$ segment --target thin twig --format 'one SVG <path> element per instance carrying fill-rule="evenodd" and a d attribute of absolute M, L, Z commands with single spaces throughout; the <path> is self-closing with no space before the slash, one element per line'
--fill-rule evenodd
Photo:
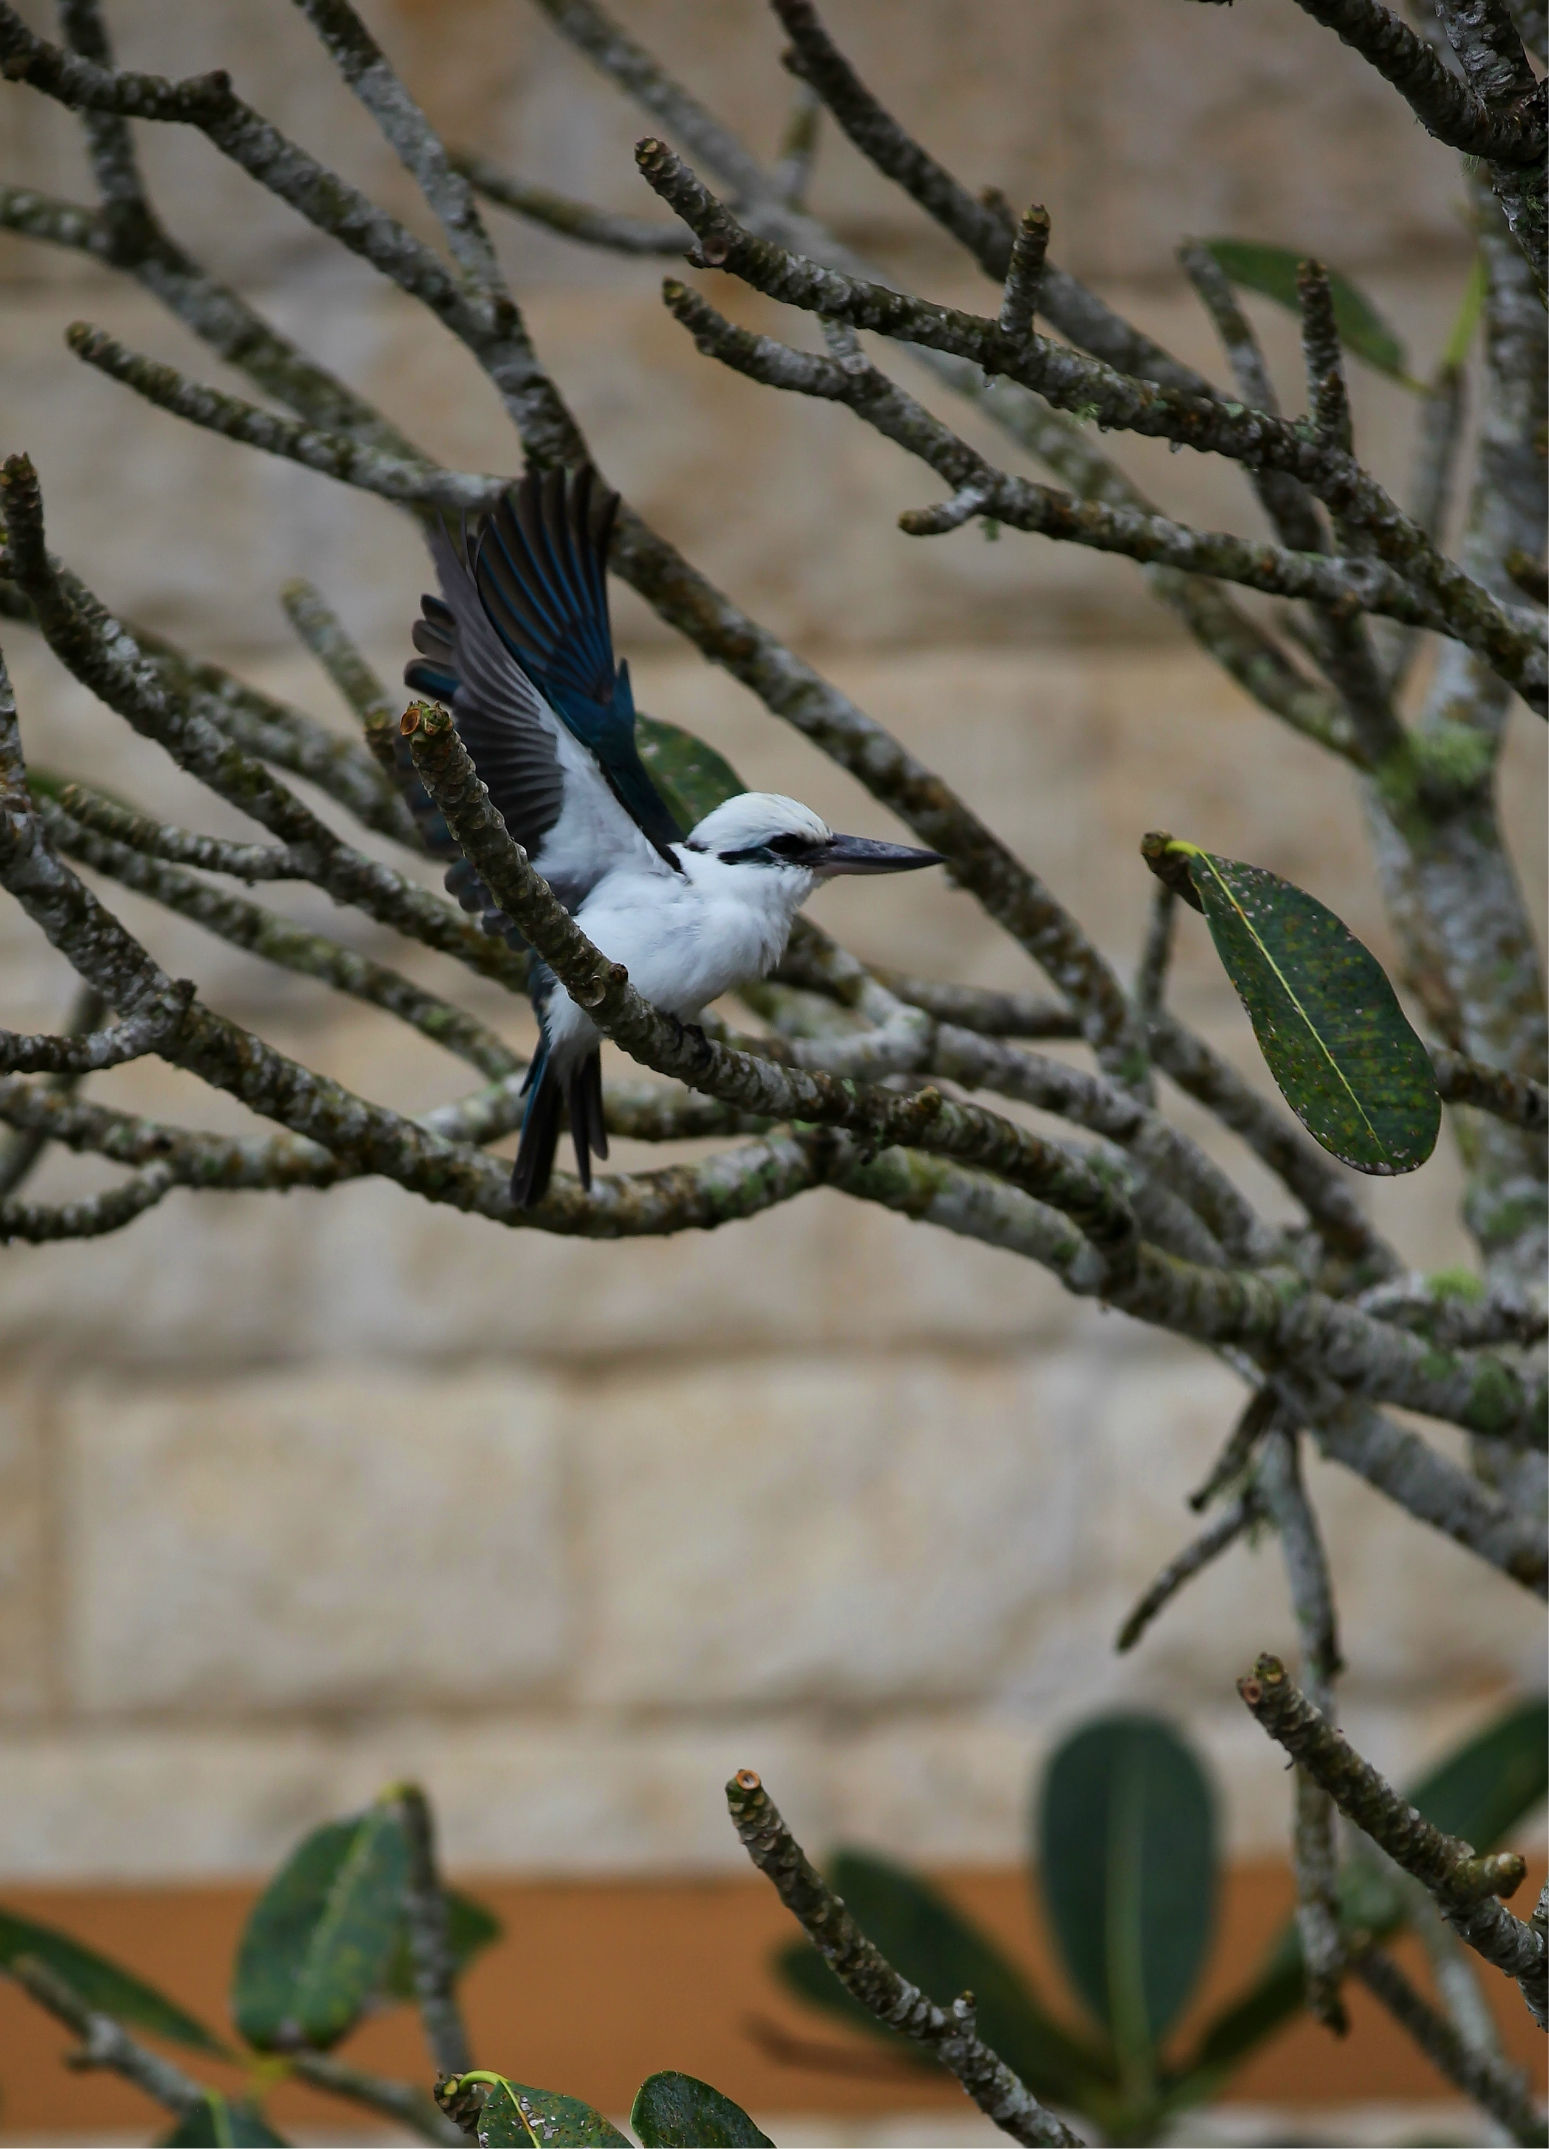
<path fill-rule="evenodd" d="M 692 234 L 680 223 L 663 224 L 601 209 L 512 175 L 479 152 L 454 149 L 450 160 L 481 196 L 498 206 L 580 243 L 623 254 L 682 257 L 693 243 Z"/>
<path fill-rule="evenodd" d="M 1248 1531 L 1264 1512 L 1255 1491 L 1251 1488 L 1237 1497 L 1218 1519 L 1164 1567 L 1127 1616 L 1119 1630 L 1114 1645 L 1117 1652 L 1124 1653 L 1133 1648 L 1162 1609 L 1191 1580 Z"/>
<path fill-rule="evenodd" d="M 1331 1723 L 1334 1711 L 1334 1682 L 1341 1665 L 1332 1585 L 1321 1533 L 1302 1479 L 1298 1430 L 1282 1418 L 1269 1428 L 1258 1455 L 1254 1482 L 1279 1536 L 1301 1645 L 1308 1703 Z M 1293 1853 L 1297 1887 L 1297 1917 L 1310 2013 L 1338 2036 L 1347 2034 L 1350 2022 L 1338 1988 L 1346 1964 L 1338 1900 L 1338 1863 L 1334 1802 L 1304 1768 L 1296 1771 Z"/>
<path fill-rule="evenodd" d="M 1542 1926 L 1518 1919 L 1495 1897 L 1513 1892 L 1523 1877 L 1526 1865 L 1519 1853 L 1478 1854 L 1469 1843 L 1438 1830 L 1402 1798 L 1305 1699 L 1275 1657 L 1264 1655 L 1237 1684 L 1242 1698 L 1256 1719 L 1331 1796 L 1344 1814 L 1430 1891 L 1445 1919 L 1461 1939 L 1518 1983 L 1539 2026 L 1549 2026 L 1549 1965 Z"/>
<path fill-rule="evenodd" d="M 974 2031 L 971 2020 L 937 2006 L 887 1962 L 808 1861 L 754 1772 L 742 1769 L 726 1786 L 727 1803 L 739 1838 L 754 1864 L 765 1873 L 845 1989 L 882 2023 L 930 2049 L 976 2103 L 1011 2138 L 1025 2144 L 1079 2145 L 1081 2139 L 1048 2110 Z"/>
<path fill-rule="evenodd" d="M 90 833 L 45 800 L 41 810 L 45 827 L 64 853 L 189 918 L 222 939 L 298 975 L 310 977 L 393 1016 L 497 1081 L 523 1064 L 494 1032 L 472 1015 L 375 960 L 247 900 L 211 886 L 180 868 Z"/>
<path fill-rule="evenodd" d="M 1446 633 L 1475 650 L 1541 714 L 1549 705 L 1544 648 L 1536 627 L 1506 609 L 1478 582 L 1442 556 L 1348 453 L 1294 426 L 1242 406 L 1141 382 L 1039 335 L 1013 347 L 993 320 L 925 302 L 807 260 L 747 229 L 662 142 L 652 138 L 637 146 L 637 164 L 653 188 L 697 232 L 701 257 L 768 295 L 824 317 L 964 358 L 1036 390 L 1057 407 L 1088 414 L 1103 425 L 1216 453 L 1256 468 L 1285 470 L 1368 537 L 1390 572 L 1412 584 L 1416 600 L 1434 606 Z"/>
<path fill-rule="evenodd" d="M 24 1954 L 7 1959 L 2 1970 L 24 1989 L 33 2000 L 82 2038 L 81 2048 L 70 2056 L 70 2064 L 82 2068 L 102 2068 L 117 2072 L 180 2118 L 205 2106 L 211 2092 L 171 2062 L 141 2043 L 109 2015 L 90 2006 L 54 1968 L 33 1956 Z"/>
<path fill-rule="evenodd" d="M 1544 2124 L 1531 2095 L 1527 2071 L 1514 2068 L 1501 2058 L 1470 2046 L 1452 2025 L 1423 1998 L 1390 1955 L 1380 1948 L 1371 1947 L 1353 1954 L 1350 1969 L 1382 2003 L 1447 2079 L 1500 2123 L 1516 2144 L 1535 2145 L 1544 2141 Z"/>
<path fill-rule="evenodd" d="M 1542 1083 L 1486 1065 L 1439 1045 L 1430 1051 L 1438 1087 L 1445 1103 L 1470 1105 L 1531 1133 L 1549 1131 L 1549 1092 Z"/>
<path fill-rule="evenodd" d="M 237 442 L 292 461 L 338 481 L 402 504 L 460 512 L 491 507 L 509 482 L 504 478 L 454 472 L 428 461 L 410 461 L 347 433 L 328 433 L 308 424 L 276 416 L 240 398 L 187 378 L 178 369 L 134 351 L 90 323 L 75 322 L 66 331 L 66 342 L 76 355 L 169 413 Z"/>
<path fill-rule="evenodd" d="M 451 1945 L 447 1901 L 436 1862 L 433 1818 L 423 1791 L 415 1784 L 404 1784 L 396 1793 L 410 1852 L 405 1904 L 414 1987 L 430 2049 L 439 2074 L 462 2074 L 474 2063 L 456 1992 L 456 1964 Z"/>

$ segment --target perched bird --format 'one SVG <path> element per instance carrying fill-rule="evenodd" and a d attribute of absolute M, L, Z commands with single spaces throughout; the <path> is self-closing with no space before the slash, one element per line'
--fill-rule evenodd
<path fill-rule="evenodd" d="M 731 796 L 684 834 L 640 759 L 627 664 L 614 664 L 604 563 L 619 499 L 587 468 L 524 477 L 477 528 L 430 534 L 440 596 L 426 595 L 412 635 L 419 655 L 404 671 L 407 685 L 448 705 L 464 744 L 510 832 L 591 940 L 659 1011 L 687 1025 L 728 989 L 767 973 L 781 959 L 796 913 L 821 882 L 836 875 L 907 871 L 939 863 L 938 853 L 834 833 L 813 811 L 781 795 L 750 792 Z M 590 1188 L 592 1157 L 606 1158 L 598 1030 L 543 964 L 533 962 L 531 989 L 543 1036 L 527 1078 L 528 1100 L 512 1182 L 513 1198 L 525 1208 L 541 1200 L 549 1183 L 562 1118 L 568 1116 L 581 1183 Z M 460 859 L 446 874 L 448 887 L 491 933 L 514 931 L 468 865 Z M 425 799 L 420 816 L 431 848 L 446 848 L 446 829 Z"/>

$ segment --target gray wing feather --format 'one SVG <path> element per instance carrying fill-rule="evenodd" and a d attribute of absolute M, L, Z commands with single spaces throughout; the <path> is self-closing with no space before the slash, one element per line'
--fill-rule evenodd
<path fill-rule="evenodd" d="M 414 635 L 417 648 L 459 681 L 450 706 L 460 734 L 506 825 L 572 912 L 606 873 L 626 862 L 646 870 L 668 870 L 613 794 L 593 755 L 562 725 L 496 633 L 487 616 L 468 557 L 467 541 L 460 548 L 445 529 L 433 528 L 429 539 L 443 598 L 428 599 Z M 484 930 L 501 933 L 510 922 L 490 906 L 487 893 L 466 865 L 448 875 L 448 886 L 467 909 L 485 909 Z"/>
<path fill-rule="evenodd" d="M 553 728 L 536 691 L 505 650 L 488 621 L 467 564 L 445 531 L 431 530 L 430 546 L 449 619 L 452 665 L 460 681 L 452 706 L 460 735 L 514 838 L 534 857 L 563 810 L 564 784 Z"/>

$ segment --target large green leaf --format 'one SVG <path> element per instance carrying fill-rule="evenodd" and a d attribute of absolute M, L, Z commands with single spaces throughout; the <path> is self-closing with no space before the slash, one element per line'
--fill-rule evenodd
<path fill-rule="evenodd" d="M 529 2149 L 535 2143 L 545 2149 L 634 2149 L 627 2138 L 585 2102 L 524 2085 L 483 2069 L 438 2084 L 437 2100 L 466 2130 L 472 2125 L 482 2149 Z M 480 2086 L 486 2091 L 482 2103 L 469 2093 Z"/>
<path fill-rule="evenodd" d="M 741 2107 L 709 2085 L 680 2071 L 662 2071 L 649 2076 L 638 2092 L 631 2111 L 631 2124 L 645 2149 L 774 2149 L 772 2144 Z"/>
<path fill-rule="evenodd" d="M 161 2137 L 161 2149 L 271 2149 L 285 2149 L 286 2137 L 275 2131 L 262 2110 L 245 2100 L 230 2101 L 218 2091 L 210 2091 L 200 2104 L 187 2111 L 172 2130 Z"/>
<path fill-rule="evenodd" d="M 444 1890 L 448 1916 L 448 1936 L 456 1975 L 460 1977 L 474 1957 L 501 1937 L 503 1928 L 498 1918 L 479 1902 L 455 1889 Z M 412 1966 L 406 1928 L 401 1928 L 398 1944 L 383 1980 L 383 1996 L 399 2000 L 411 2000 L 415 1997 Z"/>
<path fill-rule="evenodd" d="M 190 2014 L 138 1977 L 54 1928 L 0 1908 L 0 1968 L 21 1956 L 33 1956 L 63 1979 L 89 2007 L 155 2036 L 212 2054 L 229 2054 L 230 2048 Z"/>
<path fill-rule="evenodd" d="M 642 715 L 636 715 L 636 742 L 642 761 L 685 834 L 718 805 L 747 788 L 730 764 L 715 750 L 689 732 L 672 723 Z"/>
<path fill-rule="evenodd" d="M 1376 369 L 1410 387 L 1417 385 L 1410 379 L 1403 344 L 1364 294 L 1339 271 L 1327 270 L 1335 320 L 1344 347 Z M 1299 315 L 1298 271 L 1305 256 L 1290 248 L 1231 238 L 1217 238 L 1202 242 L 1229 279 L 1239 286 L 1267 296 Z"/>
<path fill-rule="evenodd" d="M 1418 1781 L 1407 1793 L 1411 1802 L 1437 1827 L 1467 1840 L 1480 1852 L 1490 1851 L 1549 1794 L 1549 1701 L 1541 1697 L 1513 1706 Z"/>
<path fill-rule="evenodd" d="M 856 1850 L 841 1850 L 830 1869 L 830 1880 L 870 1939 L 903 1975 L 943 2006 L 968 1989 L 977 1996 L 979 2029 L 986 2042 L 1042 2097 L 1064 2101 L 1078 2099 L 1085 2085 L 1111 2083 L 1114 2074 L 1105 2059 L 1069 2034 L 1044 2012 L 1026 1980 L 993 1943 L 933 1888 L 900 1865 Z M 884 2026 L 852 1999 L 811 1945 L 798 1941 L 776 1958 L 782 1978 L 799 1996 L 882 2037 L 903 2056 L 920 2057 L 919 2048 Z"/>
<path fill-rule="evenodd" d="M 237 1954 L 232 1995 L 232 2013 L 243 2036 L 260 2049 L 302 2045 L 325 2051 L 343 2037 L 382 1988 L 402 1933 L 402 1901 L 408 1866 L 408 1848 L 402 1825 L 392 1805 L 384 1801 L 349 1819 L 323 1825 L 305 1839 L 266 1890 L 248 1919 Z"/>
<path fill-rule="evenodd" d="M 1220 857 L 1168 836 L 1153 835 L 1142 846 L 1149 864 L 1174 886 L 1184 873 L 1206 916 L 1218 952 L 1251 1018 L 1261 1050 L 1283 1094 L 1309 1132 L 1335 1156 L 1365 1174 L 1388 1176 L 1412 1172 L 1430 1157 L 1440 1128 L 1440 1099 L 1429 1054 L 1409 1024 L 1381 966 L 1335 915 L 1313 897 L 1265 869 Z"/>
<path fill-rule="evenodd" d="M 1425 1817 L 1484 1851 L 1492 1849 L 1541 1802 L 1549 1788 L 1549 1704 L 1541 1698 L 1513 1705 L 1407 1789 L 1406 1796 Z M 1236 2064 L 1299 2011 L 1304 1999 L 1303 1958 L 1295 1921 L 1288 1921 L 1273 1943 L 1259 1976 L 1208 2023 L 1174 2090 L 1177 2103 L 1194 2103 L 1211 2094 Z M 1341 1924 L 1384 1938 L 1405 1922 L 1408 1908 L 1397 1876 L 1379 1866 L 1374 1857 L 1348 1860 L 1340 1877 Z"/>
<path fill-rule="evenodd" d="M 1218 1878 L 1213 1795 L 1196 1757 L 1166 1723 L 1144 1715 L 1117 1713 L 1083 1725 L 1053 1756 L 1043 1780 L 1037 1810 L 1038 1865 L 1043 1898 L 1067 1969 L 1078 1992 L 1126 2056 L 1142 2062 L 1153 2052 L 1190 1997 L 1204 1963 L 1213 1925 Z"/>

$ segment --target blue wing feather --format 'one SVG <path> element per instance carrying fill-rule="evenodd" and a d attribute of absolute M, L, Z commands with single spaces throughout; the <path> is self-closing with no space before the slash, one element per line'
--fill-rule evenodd
<path fill-rule="evenodd" d="M 646 771 L 635 745 L 635 713 L 627 666 L 615 666 L 607 597 L 605 556 L 619 497 L 601 488 L 589 466 L 575 473 L 530 474 L 509 490 L 487 522 L 476 550 L 476 577 L 485 612 L 501 641 L 573 736 L 593 753 L 617 799 L 662 855 L 684 835 Z"/>

